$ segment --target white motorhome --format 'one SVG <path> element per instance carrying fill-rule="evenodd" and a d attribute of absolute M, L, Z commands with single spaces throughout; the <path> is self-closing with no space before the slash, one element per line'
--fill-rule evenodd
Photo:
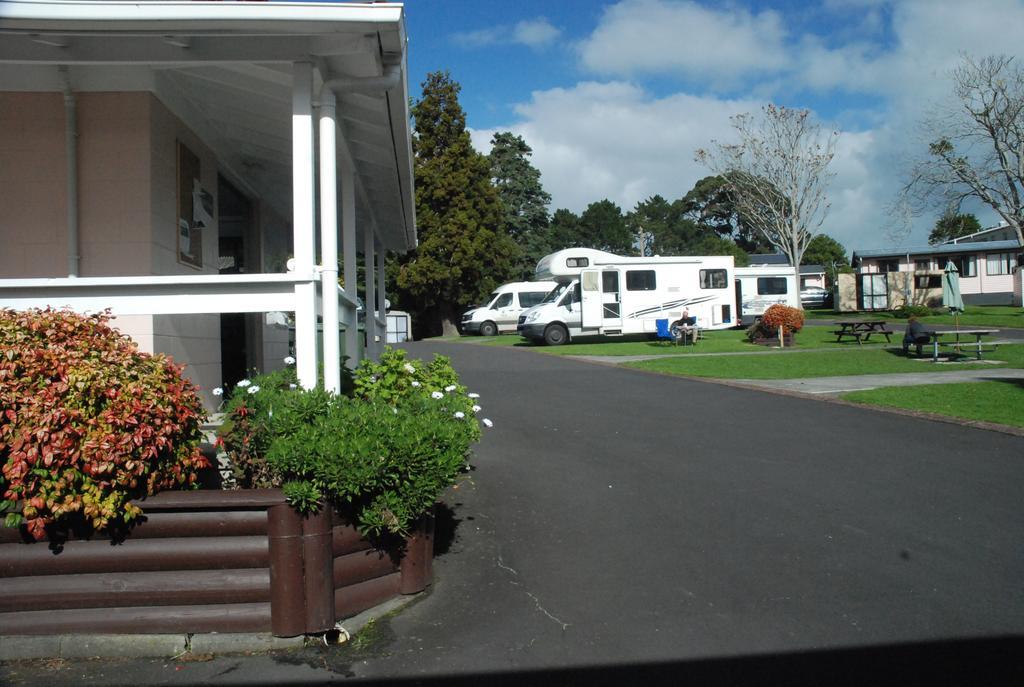
<path fill-rule="evenodd" d="M 769 306 L 779 304 L 800 308 L 800 296 L 793 267 L 786 265 L 776 265 L 760 264 L 735 268 L 736 301 L 739 306 L 739 322 L 745 326 L 752 324 L 756 318 L 760 317 Z"/>
<path fill-rule="evenodd" d="M 518 331 L 526 338 L 556 346 L 579 337 L 602 335 L 653 334 L 657 331 L 656 321 L 660 319 L 677 320 L 686 308 L 701 328 L 722 329 L 734 326 L 735 305 L 733 283 L 734 260 L 731 256 L 624 257 L 593 249 L 576 248 L 558 251 L 542 258 L 536 268 L 536 279 L 553 280 L 559 284 L 541 304 L 530 309 L 521 316 Z"/>
<path fill-rule="evenodd" d="M 485 336 L 492 336 L 502 332 L 515 332 L 520 314 L 525 310 L 540 303 L 558 285 L 553 281 L 540 281 L 538 282 L 513 282 L 502 285 L 490 294 L 485 305 L 470 310 L 463 314 L 460 325 L 462 334 L 477 334 Z"/>

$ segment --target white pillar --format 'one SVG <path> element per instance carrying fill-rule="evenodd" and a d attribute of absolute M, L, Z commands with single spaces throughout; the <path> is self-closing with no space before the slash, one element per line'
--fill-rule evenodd
<path fill-rule="evenodd" d="M 311 63 L 298 62 L 293 64 L 292 121 L 293 189 L 293 245 L 295 270 L 300 274 L 313 276 L 315 235 L 314 214 L 315 201 L 314 178 L 314 141 L 312 99 L 313 72 Z M 308 282 L 295 286 L 295 330 L 296 366 L 299 383 L 303 388 L 313 389 L 317 382 L 317 357 L 316 283 Z"/>
<path fill-rule="evenodd" d="M 377 280 L 377 291 L 379 303 L 378 315 L 381 321 L 385 323 L 383 326 L 378 325 L 378 334 L 380 338 L 377 349 L 378 355 L 383 349 L 386 344 L 386 314 L 387 310 L 385 304 L 386 291 L 385 284 L 385 267 L 386 251 L 382 244 L 377 242 L 377 263 L 378 267 Z"/>
<path fill-rule="evenodd" d="M 357 266 L 356 249 L 355 198 L 354 171 L 346 161 L 341 166 L 341 188 L 342 232 L 345 292 L 354 302 L 357 292 Z M 353 306 L 348 312 L 349 325 L 346 329 L 345 336 L 348 368 L 356 368 L 362 357 L 356 312 Z"/>
<path fill-rule="evenodd" d="M 364 246 L 365 284 L 364 295 L 366 315 L 366 356 L 373 358 L 377 358 L 377 346 L 375 339 L 377 330 L 375 298 L 376 285 L 374 233 L 368 225 L 364 230 Z"/>
<path fill-rule="evenodd" d="M 327 391 L 337 394 L 341 392 L 338 300 L 337 191 L 336 164 L 336 99 L 331 89 L 323 88 L 320 95 L 319 138 L 321 266 L 324 378 L 324 386 Z"/>

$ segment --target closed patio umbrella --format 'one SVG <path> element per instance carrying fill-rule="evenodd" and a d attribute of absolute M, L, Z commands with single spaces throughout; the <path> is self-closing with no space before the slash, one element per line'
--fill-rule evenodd
<path fill-rule="evenodd" d="M 952 260 L 948 260 L 944 272 L 942 284 L 942 289 L 943 293 L 942 298 L 943 306 L 947 307 L 954 316 L 955 324 L 958 330 L 959 321 L 958 316 L 965 309 L 960 290 L 959 279 L 959 272 Z"/>

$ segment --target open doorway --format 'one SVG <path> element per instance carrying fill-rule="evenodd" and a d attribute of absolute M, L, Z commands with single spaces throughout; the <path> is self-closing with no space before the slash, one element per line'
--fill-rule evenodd
<path fill-rule="evenodd" d="M 259 252 L 253 203 L 222 176 L 218 176 L 218 222 L 219 274 L 234 274 L 260 271 Z M 221 353 L 222 381 L 226 387 L 232 387 L 259 366 L 261 339 L 259 329 L 259 315 L 255 313 L 223 313 L 221 317 Z"/>

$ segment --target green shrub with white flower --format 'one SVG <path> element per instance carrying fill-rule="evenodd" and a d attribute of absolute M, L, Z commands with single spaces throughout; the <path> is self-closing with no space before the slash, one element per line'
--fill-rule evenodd
<path fill-rule="evenodd" d="M 480 437 L 480 422 L 491 427 L 490 420 L 478 420 L 479 395 L 467 392 L 447 358 L 438 355 L 430 362 L 408 360 L 404 351 L 387 348 L 378 362 L 364 360 L 353 375 L 351 395 L 332 395 L 320 389 L 304 390 L 298 387 L 293 367 L 239 382 L 225 403 L 226 419 L 219 438 L 234 467 L 240 487 L 281 487 L 294 506 L 304 511 L 316 510 L 324 502 L 332 503 L 365 534 L 376 536 L 388 533 L 402 535 L 464 473 L 470 448 Z"/>

